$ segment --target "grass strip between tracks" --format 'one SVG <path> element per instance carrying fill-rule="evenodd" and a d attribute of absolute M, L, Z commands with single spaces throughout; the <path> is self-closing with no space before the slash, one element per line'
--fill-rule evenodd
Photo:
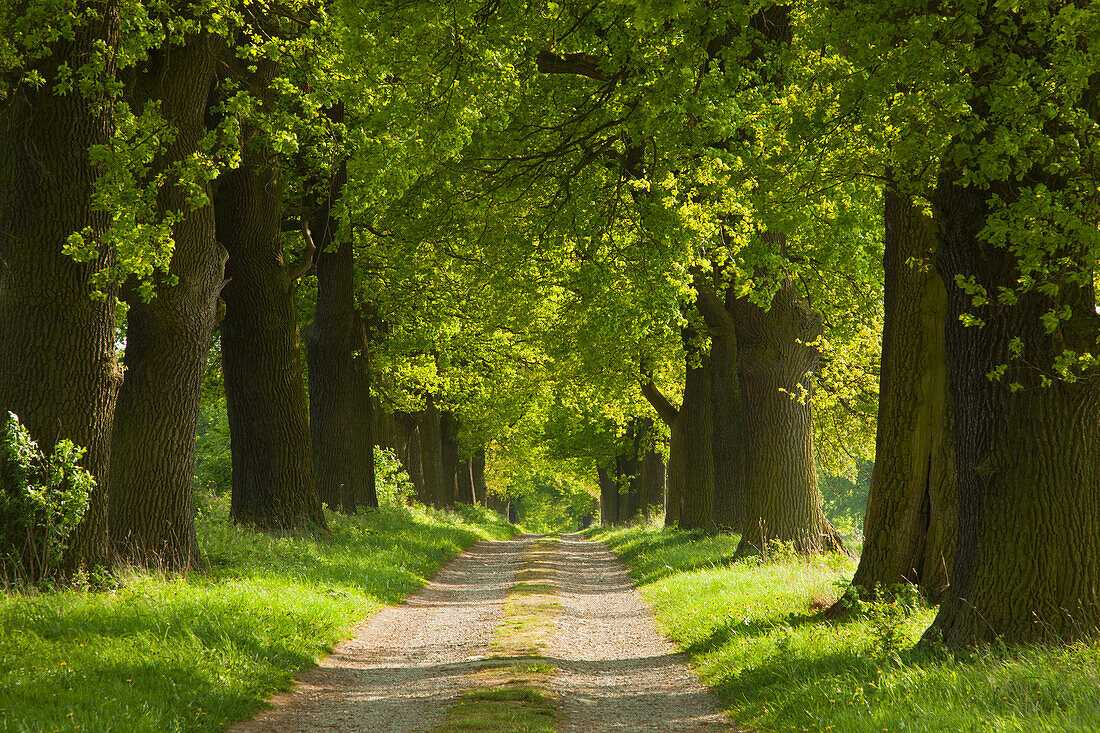
<path fill-rule="evenodd" d="M 478 731 L 482 733 L 554 733 L 558 705 L 549 690 L 549 682 L 557 670 L 541 656 L 554 632 L 553 620 L 560 609 L 555 572 L 551 562 L 558 542 L 557 538 L 540 538 L 533 542 L 504 605 L 504 616 L 497 627 L 486 666 L 473 675 L 471 686 L 462 693 L 458 703 L 448 712 L 447 719 L 430 733 L 458 733 L 462 731 Z"/>

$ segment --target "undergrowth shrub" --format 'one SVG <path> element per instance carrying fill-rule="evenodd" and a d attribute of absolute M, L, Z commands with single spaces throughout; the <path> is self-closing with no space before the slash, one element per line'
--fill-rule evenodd
<path fill-rule="evenodd" d="M 404 506 L 407 502 L 414 489 L 408 473 L 392 449 L 375 446 L 374 451 L 376 490 L 379 505 L 385 507 L 393 507 Z"/>
<path fill-rule="evenodd" d="M 0 442 L 0 546 L 0 580 L 6 588 L 19 583 L 36 584 L 59 575 L 63 556 L 71 536 L 87 510 L 91 491 L 95 489 L 95 480 L 89 472 L 77 464 L 87 451 L 66 439 L 59 442 L 48 456 L 41 450 L 14 413 L 9 413 Z"/>

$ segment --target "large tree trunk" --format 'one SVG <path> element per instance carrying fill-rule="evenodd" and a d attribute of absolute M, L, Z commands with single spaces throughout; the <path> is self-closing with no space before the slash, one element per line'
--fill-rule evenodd
<path fill-rule="evenodd" d="M 441 427 L 441 414 L 433 399 L 428 397 L 424 410 L 420 414 L 419 428 L 422 469 L 425 491 L 431 505 L 437 508 L 444 508 L 450 506 L 452 494 L 444 481 L 443 445 Z"/>
<path fill-rule="evenodd" d="M 731 313 L 737 325 L 737 335 L 747 492 L 740 552 L 759 552 L 771 541 L 789 542 L 797 552 L 843 551 L 843 541 L 823 514 L 814 458 L 809 375 L 819 364 L 819 353 L 811 344 L 821 333 L 821 319 L 795 291 L 790 282 L 784 282 L 767 312 L 746 299 L 737 299 Z"/>
<path fill-rule="evenodd" d="M 313 321 L 307 330 L 306 345 L 309 385 L 310 427 L 315 478 L 320 499 L 334 510 L 353 512 L 359 498 L 374 495 L 373 454 L 368 431 L 363 430 L 363 418 L 369 408 L 363 401 L 369 393 L 363 386 L 362 364 L 356 365 L 356 352 L 364 348 L 365 336 L 355 305 L 354 252 L 350 241 L 343 239 L 330 251 L 338 226 L 331 209 L 344 186 L 347 168 L 342 164 L 335 173 L 322 207 L 313 218 L 310 227 L 316 248 L 317 302 Z"/>
<path fill-rule="evenodd" d="M 458 465 L 457 482 L 457 496 L 456 501 L 463 503 L 478 504 L 475 492 L 473 478 L 473 458 L 467 458 L 459 461 Z"/>
<path fill-rule="evenodd" d="M 220 331 L 232 460 L 231 518 L 265 529 L 286 529 L 325 524 L 314 472 L 293 276 L 284 261 L 281 230 L 283 187 L 273 160 L 267 160 L 255 138 L 245 151 L 242 165 L 219 178 L 215 207 L 218 236 L 230 256 L 226 265 L 227 284 L 222 293 L 227 307 Z"/>
<path fill-rule="evenodd" d="M 107 144 L 114 126 L 109 112 L 99 110 L 76 90 L 57 95 L 51 82 L 38 90 L 21 83 L 0 104 L 0 421 L 13 411 L 44 451 L 50 451 L 62 438 L 88 449 L 81 463 L 98 482 L 83 519 L 70 540 L 66 563 L 70 569 L 109 564 L 108 523 L 108 482 L 113 414 L 119 376 L 115 351 L 115 295 L 111 288 L 102 299 L 92 299 L 91 275 L 112 262 L 113 252 L 101 247 L 99 257 L 79 264 L 61 252 L 70 234 L 87 230 L 92 238 L 99 238 L 110 224 L 110 213 L 91 210 L 92 190 L 98 171 L 89 158 L 89 146 Z M 118 7 L 111 2 L 98 7 L 103 16 L 78 31 L 74 40 L 57 43 L 48 57 L 38 64 L 44 77 L 53 80 L 60 63 L 76 69 L 83 65 L 98 40 L 111 49 L 118 41 L 119 24 Z M 103 81 L 109 81 L 115 69 L 107 67 Z"/>
<path fill-rule="evenodd" d="M 687 365 L 683 403 L 680 409 L 678 422 L 681 433 L 682 464 L 680 469 L 681 499 L 679 526 L 684 529 L 712 528 L 714 524 L 713 509 L 715 487 L 714 440 L 711 397 L 711 368 L 709 355 L 696 352 L 693 359 L 692 349 L 686 345 L 690 335 L 685 338 Z"/>
<path fill-rule="evenodd" d="M 619 497 L 617 483 L 613 474 L 610 469 L 598 466 L 597 471 L 600 494 L 600 504 L 601 526 L 614 526 L 618 520 L 618 503 Z"/>
<path fill-rule="evenodd" d="M 733 301 L 732 288 L 728 288 L 730 292 L 724 302 L 705 288 L 699 291 L 698 306 L 706 321 L 711 340 L 710 354 L 714 468 L 715 474 L 714 501 L 714 524 L 721 529 L 734 532 L 741 532 L 746 499 L 746 469 L 744 456 L 745 444 L 741 434 L 742 424 L 740 385 L 738 370 L 736 326 L 730 313 Z"/>
<path fill-rule="evenodd" d="M 670 431 L 669 456 L 665 474 L 665 527 L 676 526 L 679 522 L 682 499 L 684 477 L 683 466 L 684 442 L 683 422 L 680 418 L 680 411 L 661 392 L 651 380 L 643 380 L 640 385 L 643 395 L 654 409 Z"/>
<path fill-rule="evenodd" d="M 638 509 L 647 520 L 660 510 L 664 502 L 665 480 L 665 467 L 663 459 L 657 450 L 658 436 L 652 419 L 647 417 L 636 418 L 639 457 L 638 468 Z"/>
<path fill-rule="evenodd" d="M 400 456 L 414 490 L 414 499 L 427 506 L 431 503 L 431 495 L 427 489 L 423 470 L 421 444 L 421 436 L 419 426 L 420 416 L 412 413 L 400 413 L 395 416 L 402 432 L 403 438 L 402 444 L 404 448 Z"/>
<path fill-rule="evenodd" d="M 1016 289 L 1021 275 L 1009 250 L 983 242 L 977 237 L 987 221 L 989 191 L 957 185 L 958 171 L 942 172 L 935 201 L 941 220 L 938 268 L 948 287 L 946 351 L 953 400 L 959 516 L 958 542 L 951 585 L 929 634 L 955 649 L 998 638 L 1011 642 L 1062 642 L 1097 634 L 1100 619 L 1100 384 L 1094 368 L 1080 380 L 1043 386 L 1043 376 L 1067 347 L 1080 353 L 1095 350 L 1098 328 L 1093 288 L 1064 281 L 1053 298 L 1033 290 L 1019 295 L 1016 305 L 1006 306 L 996 301 L 999 288 Z M 958 277 L 971 278 L 991 295 L 989 303 L 979 306 L 955 282 Z M 1063 306 L 1072 309 L 1072 317 L 1047 334 L 1040 317 Z M 959 319 L 965 312 L 985 321 L 982 327 L 966 327 Z M 1000 382 L 987 376 L 1001 365 L 1008 365 Z M 995 192 L 1010 201 L 1015 193 L 1004 184 Z M 1012 343 L 1019 344 L 1021 359 L 1012 359 Z M 1059 254 L 1079 262 L 1079 251 Z"/>
<path fill-rule="evenodd" d="M 620 491 L 617 501 L 617 523 L 623 525 L 628 524 L 638 512 L 640 507 L 641 473 L 641 464 L 640 457 L 642 438 L 640 431 L 640 418 L 635 418 L 630 421 L 630 425 L 624 438 L 624 452 L 615 457 L 615 465 Z"/>
<path fill-rule="evenodd" d="M 353 392 L 351 402 L 353 433 L 349 437 L 353 454 L 358 463 L 357 474 L 358 480 L 346 487 L 343 499 L 343 513 L 352 514 L 362 507 L 375 508 L 379 506 L 377 492 L 374 452 L 375 439 L 374 426 L 374 402 L 371 395 L 371 373 L 367 345 L 364 340 L 353 360 Z M 365 330 L 359 327 L 360 334 Z"/>
<path fill-rule="evenodd" d="M 481 448 L 475 452 L 471 460 L 471 469 L 474 495 L 476 503 L 485 506 L 488 493 L 485 473 L 486 465 L 486 456 L 485 449 Z"/>
<path fill-rule="evenodd" d="M 173 230 L 175 245 L 168 273 L 176 285 L 161 279 L 154 298 L 146 303 L 133 286 L 123 290 L 130 307 L 127 325 L 124 380 L 119 393 L 112 448 L 110 506 L 111 533 L 116 551 L 128 561 L 178 570 L 201 563 L 194 524 L 193 475 L 198 411 L 207 355 L 215 323 L 226 258 L 225 250 L 215 240 L 214 211 L 209 204 L 191 211 L 192 194 L 186 187 L 167 183 L 157 196 L 160 212 L 186 212 Z M 156 164 L 162 171 L 198 152 L 206 132 L 205 116 L 216 67 L 214 39 L 205 33 L 189 38 L 184 44 L 154 52 L 136 75 L 131 103 L 135 110 L 159 101 L 161 113 L 177 135 Z M 203 181 L 196 183 L 209 198 L 210 186 Z"/>
<path fill-rule="evenodd" d="M 440 506 L 452 508 L 457 501 L 463 501 L 460 495 L 459 488 L 460 449 L 458 439 L 459 423 L 456 417 L 449 411 L 443 411 L 440 416 L 441 456 L 443 468 L 443 488 L 440 497 L 443 502 Z"/>
<path fill-rule="evenodd" d="M 860 593 L 874 598 L 878 586 L 887 588 L 901 582 L 916 583 L 931 602 L 938 603 L 949 582 L 957 525 L 954 455 L 944 349 L 945 287 L 933 267 L 937 247 L 935 224 L 912 201 L 889 185 L 885 197 L 885 320 L 883 330 L 876 451 L 864 526 L 864 546 L 852 585 Z"/>
<path fill-rule="evenodd" d="M 640 507 L 640 493 L 641 462 L 632 454 L 625 454 L 616 457 L 616 470 L 619 476 L 620 484 L 625 487 L 625 493 L 620 492 L 617 503 L 617 523 L 624 525 L 633 520 Z"/>

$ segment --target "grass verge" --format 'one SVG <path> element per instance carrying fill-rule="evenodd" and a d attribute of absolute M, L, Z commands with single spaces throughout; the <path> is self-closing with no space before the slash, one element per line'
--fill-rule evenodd
<path fill-rule="evenodd" d="M 349 632 L 363 618 L 419 589 L 441 564 L 479 538 L 508 538 L 514 530 L 494 513 L 466 506 L 456 515 L 421 509 L 375 511 L 352 517 L 329 515 L 331 538 L 306 533 L 278 538 L 236 527 L 226 520 L 227 508 L 219 502 L 202 512 L 198 533 L 210 566 L 208 572 L 171 576 L 134 572 L 123 575 L 120 587 L 107 592 L 64 591 L 0 597 L 0 732 L 88 731 L 169 732 L 222 730 L 228 722 L 251 717 L 271 694 L 283 688 Z"/>
<path fill-rule="evenodd" d="M 540 658 L 554 630 L 552 620 L 560 608 L 551 560 L 558 540 L 542 537 L 533 542 L 504 605 L 504 615 L 497 627 L 491 644 L 492 654 L 485 667 L 473 676 L 471 686 L 460 695 L 459 702 L 448 712 L 446 720 L 430 733 L 459 733 L 463 731 L 476 731 L 480 733 L 555 733 L 556 702 L 548 690 L 549 682 L 557 669 Z"/>
<path fill-rule="evenodd" d="M 839 733 L 1002 731 L 1100 731 L 1100 642 L 1066 647 L 985 648 L 961 655 L 913 646 L 934 616 L 934 610 L 900 601 L 869 605 L 862 614 L 840 623 L 817 621 L 817 610 L 835 597 L 854 571 L 855 562 L 835 555 L 805 559 L 783 554 L 766 560 L 736 557 L 737 537 L 628 527 L 587 533 L 604 541 L 627 563 L 662 625 L 690 656 L 703 681 L 713 688 L 736 722 L 763 731 L 831 731 Z"/>

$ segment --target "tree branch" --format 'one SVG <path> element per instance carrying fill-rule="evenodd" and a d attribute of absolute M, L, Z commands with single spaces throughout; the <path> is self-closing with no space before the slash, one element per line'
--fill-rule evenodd
<path fill-rule="evenodd" d="M 735 323 L 732 316 L 726 308 L 725 305 L 709 287 L 696 285 L 697 294 L 696 303 L 709 328 L 724 330 L 732 334 L 736 332 Z"/>
<path fill-rule="evenodd" d="M 641 390 L 643 395 L 652 406 L 658 414 L 663 422 L 671 428 L 673 424 L 679 415 L 679 411 L 660 391 L 653 382 L 652 379 L 643 379 L 640 383 Z"/>
<path fill-rule="evenodd" d="M 609 81 L 613 78 L 599 68 L 600 59 L 596 55 L 581 53 L 570 53 L 563 56 L 545 50 L 538 53 L 536 60 L 537 71 L 544 74 L 566 74 L 583 76 L 599 81 Z"/>
<path fill-rule="evenodd" d="M 288 272 L 289 281 L 293 283 L 302 277 L 312 268 L 314 255 L 316 251 L 316 247 L 309 227 L 307 219 L 303 218 L 301 222 L 301 230 L 307 245 L 305 250 L 299 263 Z"/>

